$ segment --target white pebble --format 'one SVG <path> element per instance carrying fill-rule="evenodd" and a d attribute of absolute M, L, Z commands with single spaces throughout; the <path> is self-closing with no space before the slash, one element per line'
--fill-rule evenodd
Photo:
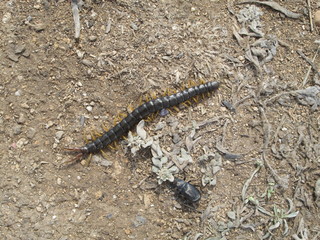
<path fill-rule="evenodd" d="M 86 107 L 87 111 L 91 112 L 93 108 L 93 107 L 89 105 Z"/>
<path fill-rule="evenodd" d="M 20 90 L 18 90 L 15 92 L 15 96 L 21 96 L 22 91 Z"/>

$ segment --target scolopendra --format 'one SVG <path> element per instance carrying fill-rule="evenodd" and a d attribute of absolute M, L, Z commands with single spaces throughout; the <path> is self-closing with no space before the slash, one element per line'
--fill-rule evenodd
<path fill-rule="evenodd" d="M 105 131 L 102 136 L 88 143 L 82 147 L 76 148 L 65 148 L 67 150 L 75 152 L 79 152 L 79 154 L 69 162 L 76 161 L 80 159 L 85 155 L 94 153 L 98 152 L 120 138 L 124 135 L 140 121 L 146 117 L 151 114 L 159 111 L 163 109 L 172 107 L 193 98 L 198 95 L 200 95 L 211 92 L 219 88 L 219 82 L 208 82 L 203 84 L 196 86 L 188 88 L 180 92 L 171 95 L 158 98 L 144 103 L 135 109 L 130 113 L 121 121 L 108 131 Z"/>

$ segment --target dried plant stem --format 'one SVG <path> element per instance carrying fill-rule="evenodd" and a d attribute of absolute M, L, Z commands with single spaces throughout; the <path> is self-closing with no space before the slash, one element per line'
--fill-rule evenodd
<path fill-rule="evenodd" d="M 262 157 L 264 164 L 266 167 L 270 172 L 272 176 L 279 185 L 284 188 L 287 188 L 287 184 L 288 185 L 285 179 L 281 178 L 271 166 L 268 160 L 267 161 L 266 152 L 267 150 L 270 142 L 270 138 L 271 128 L 270 124 L 267 118 L 263 107 L 261 107 L 259 108 L 261 116 L 263 120 L 264 136 L 264 142 L 262 150 Z"/>
<path fill-rule="evenodd" d="M 308 7 L 307 5 L 309 17 L 310 27 L 310 31 L 313 32 L 314 30 L 313 22 L 312 17 L 312 13 L 310 0 L 307 0 L 307 3 Z"/>
<path fill-rule="evenodd" d="M 310 74 L 312 67 L 313 66 L 309 66 L 307 73 L 303 81 L 303 86 L 305 86 L 305 84 L 306 84 Z M 315 54 L 312 60 L 313 64 L 317 56 L 319 51 L 320 45 L 319 45 Z"/>

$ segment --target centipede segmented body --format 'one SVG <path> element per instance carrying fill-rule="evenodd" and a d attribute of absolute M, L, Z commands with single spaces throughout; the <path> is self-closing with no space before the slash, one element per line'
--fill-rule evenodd
<path fill-rule="evenodd" d="M 135 109 L 130 113 L 121 121 L 117 124 L 111 129 L 104 132 L 102 136 L 87 144 L 82 147 L 76 148 L 67 148 L 67 150 L 80 153 L 71 161 L 76 161 L 80 159 L 85 155 L 94 153 L 98 152 L 123 136 L 131 129 L 140 121 L 146 117 L 151 114 L 159 111 L 163 109 L 172 107 L 191 99 L 196 96 L 211 92 L 219 88 L 219 82 L 208 82 L 194 87 L 188 88 L 180 92 L 171 95 L 158 98 L 144 103 Z"/>

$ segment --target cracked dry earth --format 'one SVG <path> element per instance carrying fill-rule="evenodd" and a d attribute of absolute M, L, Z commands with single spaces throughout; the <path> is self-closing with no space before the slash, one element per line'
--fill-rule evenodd
<path fill-rule="evenodd" d="M 256 4 L 262 13 L 260 31 L 277 39 L 276 52 L 271 51 L 270 59 L 262 64 L 261 55 L 253 63 L 247 51 L 260 36 L 241 34 L 241 38 L 236 37 L 242 26 L 237 15 L 243 9 L 252 9 L 249 4 L 236 5 L 236 1 L 215 0 L 193 1 L 171 0 L 152 1 L 106 0 L 85 0 L 80 10 L 81 32 L 79 41 L 74 40 L 74 25 L 70 0 L 1 0 L 0 5 L 0 177 L 0 239 L 267 239 L 320 239 L 319 200 L 320 196 L 319 167 L 319 108 L 317 104 L 319 81 L 312 68 L 306 83 L 302 84 L 310 65 L 296 51 L 301 51 L 311 60 L 317 50 L 318 29 L 311 33 L 306 2 L 301 0 L 276 1 L 281 5 L 302 15 L 297 19 L 289 18 L 273 9 Z M 120 112 L 127 113 L 129 104 L 137 108 L 142 98 L 156 92 L 158 97 L 168 89 L 177 91 L 192 81 L 220 81 L 221 87 L 217 92 L 191 105 L 180 105 L 178 111 L 170 110 L 168 115 L 154 117 L 144 128 L 151 137 L 158 137 L 161 148 L 168 153 L 192 143 L 192 161 L 175 176 L 188 180 L 202 191 L 202 199 L 196 204 L 190 205 L 166 183 L 159 185 L 156 174 L 152 172 L 151 150 L 146 149 L 133 157 L 125 143 L 120 143 L 114 148 L 105 150 L 105 156 L 95 154 L 89 166 L 84 166 L 81 162 L 64 166 L 63 162 L 75 156 L 63 150 L 67 147 L 81 147 L 95 129 L 101 129 L 101 123 L 111 127 Z M 301 95 L 297 90 L 313 87 L 314 95 Z M 317 10 L 317 1 L 311 1 L 311 10 Z M 226 101 L 235 107 L 235 111 L 227 105 L 221 102 Z M 317 68 L 320 59 L 316 55 L 314 62 Z"/>

